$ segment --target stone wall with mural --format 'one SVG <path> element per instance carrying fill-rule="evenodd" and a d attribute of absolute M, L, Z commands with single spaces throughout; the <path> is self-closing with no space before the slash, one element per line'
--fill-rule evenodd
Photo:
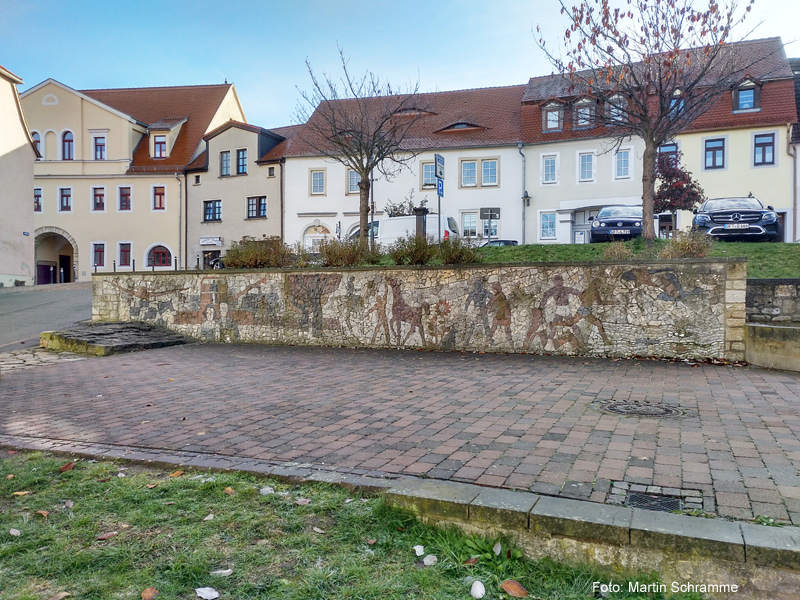
<path fill-rule="evenodd" d="M 93 286 L 93 319 L 100 320 L 144 321 L 208 341 L 404 348 L 607 356 L 720 357 L 739 361 L 744 355 L 746 263 L 732 259 L 698 259 L 690 261 L 607 263 L 549 263 L 487 266 L 318 270 L 222 271 L 114 274 L 96 275 Z"/>

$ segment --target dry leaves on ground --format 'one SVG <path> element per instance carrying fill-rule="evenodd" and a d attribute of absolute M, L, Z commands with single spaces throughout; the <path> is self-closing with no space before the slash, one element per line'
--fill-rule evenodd
<path fill-rule="evenodd" d="M 528 593 L 526 589 L 520 584 L 515 580 L 507 580 L 502 583 L 500 587 L 507 593 L 512 597 L 517 598 L 521 598 L 528 597 Z"/>
<path fill-rule="evenodd" d="M 66 592 L 60 592 L 54 596 L 49 599 L 50 600 L 62 600 L 66 598 L 71 596 L 71 594 Z"/>
<path fill-rule="evenodd" d="M 306 498 L 299 498 L 295 500 L 295 504 L 300 505 L 306 505 L 310 504 L 311 500 Z"/>
<path fill-rule="evenodd" d="M 312 527 L 312 530 L 317 533 L 319 534 L 323 534 L 327 533 L 322 529 L 317 527 Z"/>
<path fill-rule="evenodd" d="M 224 491 L 227 495 L 232 496 L 236 493 L 235 492 L 232 487 L 226 487 L 224 490 Z"/>
<path fill-rule="evenodd" d="M 19 537 L 21 534 L 22 533 L 18 530 L 14 528 L 11 528 L 9 531 L 10 535 L 17 537 Z"/>
<path fill-rule="evenodd" d="M 25 496 L 31 494 L 31 492 L 29 491 L 17 491 L 12 493 L 13 496 Z"/>
<path fill-rule="evenodd" d="M 169 475 L 169 477 L 174 478 L 179 477 L 185 473 L 185 471 L 181 470 L 177 470 Z"/>
<path fill-rule="evenodd" d="M 102 534 L 96 537 L 96 540 L 102 541 L 110 539 L 120 534 L 116 531 L 112 531 L 104 534 Z"/>
<path fill-rule="evenodd" d="M 204 600 L 216 600 L 221 595 L 214 588 L 206 587 L 201 588 L 196 588 L 195 591 L 198 597 Z"/>
<path fill-rule="evenodd" d="M 159 595 L 159 591 L 153 587 L 149 587 L 141 592 L 141 596 L 142 600 L 153 600 Z"/>
<path fill-rule="evenodd" d="M 36 514 L 40 515 L 44 518 L 47 519 L 49 515 L 49 511 L 43 510 L 38 510 L 37 509 Z"/>

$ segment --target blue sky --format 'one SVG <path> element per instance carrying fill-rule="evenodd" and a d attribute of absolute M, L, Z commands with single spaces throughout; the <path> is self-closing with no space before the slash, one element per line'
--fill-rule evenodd
<path fill-rule="evenodd" d="M 23 90 L 51 77 L 75 89 L 222 83 L 226 78 L 235 84 L 248 121 L 268 128 L 292 124 L 301 89 L 308 90 L 311 82 L 304 63 L 307 58 L 318 73 L 339 74 L 337 44 L 343 48 L 355 73 L 371 70 L 394 85 L 419 82 L 421 91 L 429 91 L 522 84 L 530 77 L 551 72 L 551 68 L 535 45 L 532 27 L 541 24 L 551 44 L 557 44 L 564 25 L 555 0 L 426 0 L 366 0 L 336 1 L 308 0 L 211 2 L 206 0 L 184 1 L 0 0 L 0 64 L 24 79 Z M 800 37 L 800 3 L 796 0 L 757 0 L 752 24 L 763 21 L 753 37 L 782 36 L 785 43 Z M 789 56 L 800 56 L 800 41 L 787 46 Z"/>

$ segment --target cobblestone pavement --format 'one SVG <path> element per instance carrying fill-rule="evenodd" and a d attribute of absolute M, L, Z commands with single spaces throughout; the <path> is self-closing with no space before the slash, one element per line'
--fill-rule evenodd
<path fill-rule="evenodd" d="M 735 367 L 649 361 L 312 348 L 197 344 L 53 365 L 6 374 L 0 382 L 0 434 L 152 450 L 196 452 L 248 459 L 303 463 L 360 474 L 407 474 L 511 488 L 602 502 L 618 502 L 634 490 L 688 496 L 691 505 L 725 516 L 746 519 L 766 515 L 800 524 L 800 374 Z M 603 414 L 597 405 L 613 401 L 648 407 L 661 403 L 683 410 L 683 416 L 658 418 Z"/>
<path fill-rule="evenodd" d="M 57 363 L 84 360 L 84 357 L 74 353 L 66 352 L 50 352 L 46 350 L 38 348 L 34 348 L 0 353 L 0 377 L 16 371 Z"/>

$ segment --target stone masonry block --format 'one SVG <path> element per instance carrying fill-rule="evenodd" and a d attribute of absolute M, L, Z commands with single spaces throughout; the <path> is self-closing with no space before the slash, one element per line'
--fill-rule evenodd
<path fill-rule="evenodd" d="M 480 493 L 471 503 L 469 509 L 469 519 L 496 525 L 502 528 L 522 528 L 527 529 L 529 524 L 529 513 L 540 497 L 535 494 L 492 488 L 485 488 Z"/>
<path fill-rule="evenodd" d="M 473 485 L 446 481 L 406 479 L 392 482 L 392 486 L 385 494 L 386 501 L 389 505 L 408 510 L 418 515 L 461 519 L 465 521 L 469 519 L 469 505 L 479 494 L 483 488 Z"/>
<path fill-rule="evenodd" d="M 777 285 L 775 288 L 775 297 L 797 297 L 798 293 L 798 288 L 794 285 Z"/>
<path fill-rule="evenodd" d="M 745 337 L 744 331 L 744 327 L 728 327 L 726 330 L 726 341 L 731 342 L 739 342 L 744 341 Z"/>
<path fill-rule="evenodd" d="M 788 527 L 781 528 L 745 523 L 741 523 L 741 529 L 745 545 L 747 562 L 758 566 L 787 568 L 796 570 L 800 570 L 800 530 Z"/>
<path fill-rule="evenodd" d="M 744 290 L 726 289 L 725 299 L 727 304 L 734 303 L 738 303 L 745 304 L 746 293 Z"/>
<path fill-rule="evenodd" d="M 744 542 L 738 523 L 713 519 L 703 519 L 681 515 L 638 509 L 634 509 L 630 532 L 631 545 L 642 548 L 726 560 L 736 562 L 745 562 Z"/>
<path fill-rule="evenodd" d="M 632 509 L 625 507 L 611 506 L 598 503 L 551 497 L 543 497 L 531 508 L 529 528 L 536 532 L 588 541 L 625 545 L 629 543 L 629 531 L 632 513 Z"/>

